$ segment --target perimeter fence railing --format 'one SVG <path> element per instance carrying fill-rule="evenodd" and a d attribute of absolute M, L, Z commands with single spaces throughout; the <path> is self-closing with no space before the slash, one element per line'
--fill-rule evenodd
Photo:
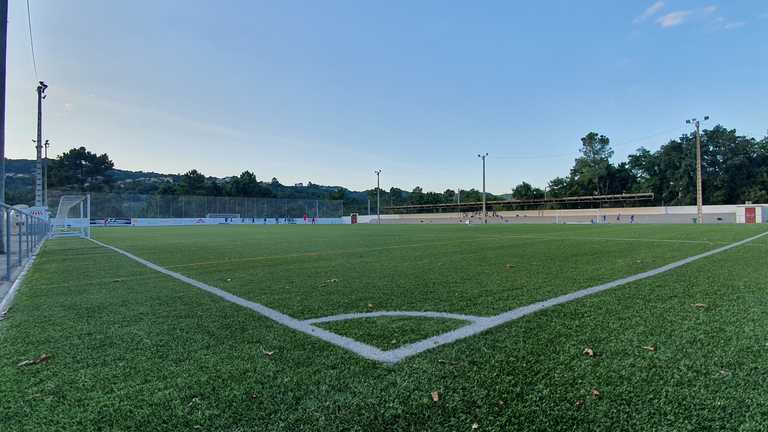
<path fill-rule="evenodd" d="M 91 219 L 122 218 L 203 218 L 211 214 L 237 214 L 242 218 L 301 218 L 305 215 L 318 218 L 340 218 L 344 210 L 342 201 L 307 199 L 292 199 L 214 196 L 184 195 L 152 195 L 121 193 L 91 193 Z M 54 212 L 61 196 L 72 193 L 62 191 L 50 191 L 48 201 L 50 210 Z"/>
<path fill-rule="evenodd" d="M 2 225 L 2 252 L 0 260 L 0 266 L 3 280 L 10 281 L 32 256 L 37 248 L 47 237 L 50 230 L 50 226 L 47 220 L 28 213 L 20 209 L 0 203 L 0 217 Z"/>

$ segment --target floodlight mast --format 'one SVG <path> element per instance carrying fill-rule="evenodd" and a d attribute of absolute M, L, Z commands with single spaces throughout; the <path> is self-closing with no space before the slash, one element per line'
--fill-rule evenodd
<path fill-rule="evenodd" d="M 42 148 L 43 144 L 42 137 L 42 102 L 46 97 L 45 92 L 48 87 L 43 81 L 39 81 L 39 84 L 37 88 L 37 131 L 36 148 L 35 197 L 35 206 L 40 208 L 43 204 L 43 190 L 42 167 Z"/>
<path fill-rule="evenodd" d="M 382 171 L 380 168 L 379 170 L 375 170 L 374 172 L 377 176 L 377 224 L 381 224 L 380 203 L 380 175 Z"/>
<path fill-rule="evenodd" d="M 484 154 L 478 154 L 477 156 L 482 159 L 482 201 L 483 223 L 487 224 L 486 198 L 486 159 L 489 154 L 487 152 Z"/>
<path fill-rule="evenodd" d="M 686 124 L 693 124 L 695 127 L 696 155 L 696 176 L 697 198 L 697 223 L 702 224 L 704 223 L 703 214 L 703 202 L 702 179 L 702 164 L 701 145 L 700 122 L 697 118 L 686 120 Z M 705 115 L 703 121 L 707 121 L 711 118 Z"/>

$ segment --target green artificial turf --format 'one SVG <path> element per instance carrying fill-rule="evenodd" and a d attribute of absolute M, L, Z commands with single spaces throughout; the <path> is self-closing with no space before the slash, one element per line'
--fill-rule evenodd
<path fill-rule="evenodd" d="M 384 350 L 389 350 L 470 324 L 471 323 L 461 320 L 412 317 L 373 317 L 369 318 L 322 323 L 318 326 L 344 336 L 349 337 Z"/>
<path fill-rule="evenodd" d="M 365 312 L 372 303 L 380 310 L 438 311 L 482 315 L 493 315 L 521 306 L 654 268 L 748 236 L 757 230 L 749 226 L 580 226 L 568 225 L 464 226 L 459 224 L 436 226 L 240 226 L 106 229 L 95 233 L 98 239 L 126 250 L 158 264 L 299 318 L 313 318 L 349 312 Z"/>
<path fill-rule="evenodd" d="M 475 336 L 419 354 L 393 366 L 384 366 L 273 322 L 250 311 L 155 272 L 127 258 L 83 240 L 48 241 L 5 320 L 0 322 L 0 428 L 4 431 L 188 430 L 219 431 L 425 431 L 515 430 L 560 431 L 584 430 L 759 431 L 768 429 L 768 340 L 764 334 L 768 325 L 768 238 L 755 242 L 642 281 L 543 311 Z M 180 267 L 176 270 L 300 317 L 355 311 L 368 307 L 492 313 L 553 293 L 571 290 L 661 264 L 761 232 L 763 227 L 710 226 L 600 227 L 479 227 L 468 234 L 451 227 L 321 227 L 313 232 L 305 227 L 226 227 L 98 232 L 97 237 L 166 266 L 292 254 L 295 258 L 267 258 L 228 264 L 225 271 L 202 272 L 201 266 Z M 375 319 L 348 321 L 349 331 L 375 342 L 377 327 L 392 331 L 386 322 L 365 330 Z M 475 238 L 511 235 L 590 237 L 581 241 L 536 239 L 488 240 Z M 48 354 L 48 362 L 18 368 L 17 363 Z M 704 240 L 712 243 L 653 243 L 652 239 Z M 598 236 L 638 239 L 634 241 L 594 240 Z M 403 285 L 388 293 L 379 290 L 396 283 Z M 593 358 L 583 355 L 585 346 L 597 353 Z M 450 259 L 467 251 L 468 259 Z M 446 321 L 423 320 L 438 326 Z M 371 287 L 358 281 L 380 282 Z M 405 246 L 430 242 L 432 246 Z"/>

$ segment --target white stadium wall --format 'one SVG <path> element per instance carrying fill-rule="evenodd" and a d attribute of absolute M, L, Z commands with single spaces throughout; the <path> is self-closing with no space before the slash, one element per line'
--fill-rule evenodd
<path fill-rule="evenodd" d="M 587 209 L 536 210 L 504 211 L 493 212 L 489 209 L 488 222 L 496 224 L 535 223 L 541 224 L 554 223 L 578 223 L 582 224 L 597 223 L 672 223 L 683 224 L 694 223 L 697 217 L 697 206 L 666 206 L 662 207 L 591 208 Z M 440 213 L 382 215 L 382 223 L 482 223 L 481 212 L 455 213 Z M 713 205 L 703 207 L 704 223 L 745 223 L 744 205 Z M 768 204 L 747 205 L 756 209 L 756 223 L 768 223 Z M 377 223 L 374 215 L 365 220 L 360 219 L 360 223 Z"/>
<path fill-rule="evenodd" d="M 509 211 L 489 212 L 488 222 L 495 224 L 555 224 L 559 223 L 586 224 L 596 223 L 623 224 L 632 223 L 661 224 L 668 223 L 687 224 L 694 223 L 697 216 L 696 206 L 669 206 L 665 207 L 643 207 Z M 139 227 L 164 226 L 219 225 L 224 224 L 237 225 L 312 224 L 311 219 L 305 222 L 303 219 L 265 218 L 134 218 L 126 219 L 91 220 L 93 226 L 135 226 Z M 754 208 L 756 223 L 768 223 L 768 204 L 757 204 L 753 205 L 728 205 L 704 206 L 704 223 L 747 223 L 747 209 Z M 458 213 L 447 213 L 406 214 L 394 214 L 381 215 L 381 223 L 386 224 L 426 224 L 482 223 L 480 212 Z M 350 216 L 334 218 L 317 218 L 315 224 L 351 224 Z M 377 224 L 377 215 L 358 215 L 358 224 Z"/>

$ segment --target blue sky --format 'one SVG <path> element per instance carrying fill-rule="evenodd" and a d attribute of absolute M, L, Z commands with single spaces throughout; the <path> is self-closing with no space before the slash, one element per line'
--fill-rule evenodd
<path fill-rule="evenodd" d="M 40 78 L 49 83 L 44 136 L 52 140 L 54 154 L 78 145 L 109 154 L 121 168 L 176 172 L 196 168 L 209 175 L 226 176 L 250 169 L 261 179 L 277 178 L 287 184 L 310 181 L 362 189 L 375 185 L 374 169 L 382 168 L 382 187 L 437 189 L 480 187 L 479 152 L 488 152 L 488 190 L 502 194 L 524 179 L 542 187 L 552 177 L 566 174 L 578 154 L 579 138 L 593 129 L 611 137 L 619 161 L 640 145 L 654 149 L 685 131 L 684 119 L 708 114 L 717 122 L 759 138 L 768 130 L 768 3 L 762 0 L 708 2 L 695 0 L 557 1 L 414 2 L 177 0 L 173 1 L 31 0 L 33 29 Z M 10 158 L 34 157 L 36 83 L 31 58 L 24 0 L 11 0 L 9 21 L 7 153 Z"/>

